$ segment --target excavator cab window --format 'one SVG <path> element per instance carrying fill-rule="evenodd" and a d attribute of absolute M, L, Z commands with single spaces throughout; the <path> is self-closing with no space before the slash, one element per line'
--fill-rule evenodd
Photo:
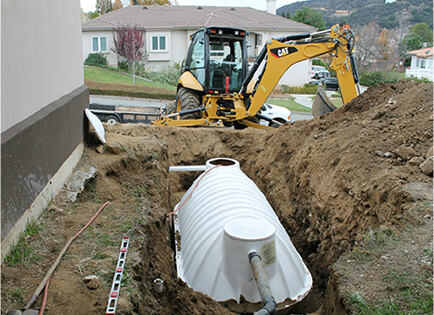
<path fill-rule="evenodd" d="M 215 36 L 210 36 L 209 51 L 209 80 L 208 89 L 213 91 L 224 92 L 237 92 L 241 88 L 241 84 L 243 80 L 243 62 L 244 58 L 243 53 L 243 38 L 227 38 Z"/>
<path fill-rule="evenodd" d="M 206 73 L 205 66 L 205 46 L 204 31 L 202 31 L 194 34 L 191 45 L 189 50 L 186 64 L 186 68 L 192 73 L 203 86 L 205 86 Z"/>
<path fill-rule="evenodd" d="M 241 88 L 242 83 L 247 72 L 246 39 L 246 30 L 229 28 L 205 28 L 194 33 L 191 37 L 191 42 L 185 64 L 185 70 L 191 72 L 202 86 L 207 93 L 217 94 L 226 93 L 238 92 Z"/>

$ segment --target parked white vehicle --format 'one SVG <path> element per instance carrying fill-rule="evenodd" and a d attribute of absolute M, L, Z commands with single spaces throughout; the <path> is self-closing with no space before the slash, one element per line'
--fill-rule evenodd
<path fill-rule="evenodd" d="M 324 67 L 322 66 L 312 66 L 311 73 L 311 78 L 319 79 L 327 77 L 331 76 L 330 75 L 329 71 Z"/>
<path fill-rule="evenodd" d="M 275 121 L 282 124 L 287 122 L 291 120 L 290 119 L 291 111 L 287 108 L 275 105 L 265 103 L 262 107 L 261 110 L 260 114 L 274 120 Z M 260 119 L 260 124 L 262 125 L 274 127 L 278 127 L 278 123 L 270 122 L 264 119 Z"/>

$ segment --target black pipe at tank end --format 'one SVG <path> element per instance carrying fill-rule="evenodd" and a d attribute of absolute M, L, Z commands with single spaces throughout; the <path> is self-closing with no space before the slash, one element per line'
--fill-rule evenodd
<path fill-rule="evenodd" d="M 277 308 L 277 304 L 271 290 L 262 260 L 260 256 L 257 252 L 254 251 L 249 253 L 249 260 L 252 267 L 253 272 L 254 276 L 261 298 L 263 306 L 259 311 L 254 313 L 254 315 L 272 315 L 276 313 Z"/>

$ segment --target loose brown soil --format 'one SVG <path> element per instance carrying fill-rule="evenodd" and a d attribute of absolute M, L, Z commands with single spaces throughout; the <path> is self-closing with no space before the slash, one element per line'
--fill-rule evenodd
<path fill-rule="evenodd" d="M 418 275 L 418 282 L 432 292 L 432 175 L 422 173 L 420 165 L 432 155 L 433 127 L 433 85 L 404 81 L 396 84 L 382 85 L 369 89 L 359 97 L 333 113 L 310 121 L 299 121 L 270 131 L 193 128 L 165 128 L 143 125 L 124 125 L 106 126 L 107 145 L 100 145 L 92 132 L 78 169 L 92 164 L 98 171 L 74 203 L 57 198 L 38 221 L 43 230 L 22 240 L 31 250 L 26 262 L 16 264 L 4 263 L 2 267 L 2 311 L 23 308 L 68 239 L 81 229 L 106 200 L 111 202 L 90 227 L 70 247 L 56 271 L 49 286 L 46 314 L 101 314 L 105 311 L 122 236 L 130 236 L 131 240 L 118 306 L 118 314 L 231 314 L 227 307 L 188 287 L 176 278 L 171 217 L 166 217 L 199 174 L 195 173 L 168 173 L 168 166 L 202 164 L 209 158 L 224 157 L 238 159 L 242 169 L 264 193 L 313 275 L 314 285 L 311 293 L 292 311 L 298 313 L 335 314 L 358 313 L 354 297 L 362 296 L 369 304 L 398 296 L 399 288 L 392 287 L 386 272 L 392 268 Z M 152 282 L 157 277 L 164 280 L 164 293 L 158 294 L 152 290 Z M 84 278 L 90 275 L 98 276 L 95 287 L 85 282 Z M 41 295 L 32 308 L 40 308 Z"/>

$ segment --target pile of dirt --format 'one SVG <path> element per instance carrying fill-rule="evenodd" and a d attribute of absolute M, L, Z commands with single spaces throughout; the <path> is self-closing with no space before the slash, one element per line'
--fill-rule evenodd
<path fill-rule="evenodd" d="M 346 313 L 354 310 L 347 293 L 355 281 L 348 276 L 357 268 L 357 274 L 374 275 L 362 270 L 370 265 L 349 266 L 339 260 L 352 254 L 364 244 L 366 236 L 381 230 L 395 236 L 404 235 L 410 225 L 423 230 L 414 235 L 432 235 L 432 188 L 433 94 L 432 85 L 404 81 L 396 84 L 382 85 L 370 89 L 337 111 L 314 120 L 291 123 L 274 130 L 244 130 L 193 128 L 165 128 L 142 125 L 120 124 L 106 127 L 107 145 L 99 145 L 95 135 L 91 134 L 79 167 L 93 165 L 98 171 L 74 204 L 60 198 L 54 201 L 37 223 L 40 229 L 23 238 L 18 249 L 26 259 L 15 260 L 10 256 L 2 266 L 2 312 L 25 305 L 66 241 L 79 230 L 106 199 L 111 202 L 91 226 L 71 246 L 58 268 L 49 286 L 47 314 L 100 314 L 105 311 L 122 236 L 131 236 L 131 241 L 118 306 L 118 314 L 231 314 L 227 306 L 187 287 L 176 275 L 171 217 L 166 217 L 199 174 L 195 173 L 168 173 L 169 166 L 204 164 L 206 160 L 217 157 L 226 157 L 238 160 L 242 169 L 264 193 L 313 275 L 314 289 L 293 311 L 299 313 Z M 367 284 L 353 288 L 369 302 L 380 294 L 372 294 L 374 287 Z M 153 281 L 156 277 L 164 280 L 164 293 L 153 292 Z M 96 274 L 99 284 L 90 286 L 84 278 Z M 384 245 L 377 255 L 387 257 L 389 248 Z M 425 277 L 432 279 L 432 266 L 425 266 L 430 274 Z M 387 269 L 388 265 L 379 263 L 378 271 Z M 379 278 L 375 285 L 379 285 L 388 280 Z M 40 297 L 33 308 L 38 308 L 42 302 Z M 413 256 L 420 253 L 406 248 Z M 418 270 L 407 268 L 410 273 Z M 427 242 L 421 238 L 416 242 Z"/>

